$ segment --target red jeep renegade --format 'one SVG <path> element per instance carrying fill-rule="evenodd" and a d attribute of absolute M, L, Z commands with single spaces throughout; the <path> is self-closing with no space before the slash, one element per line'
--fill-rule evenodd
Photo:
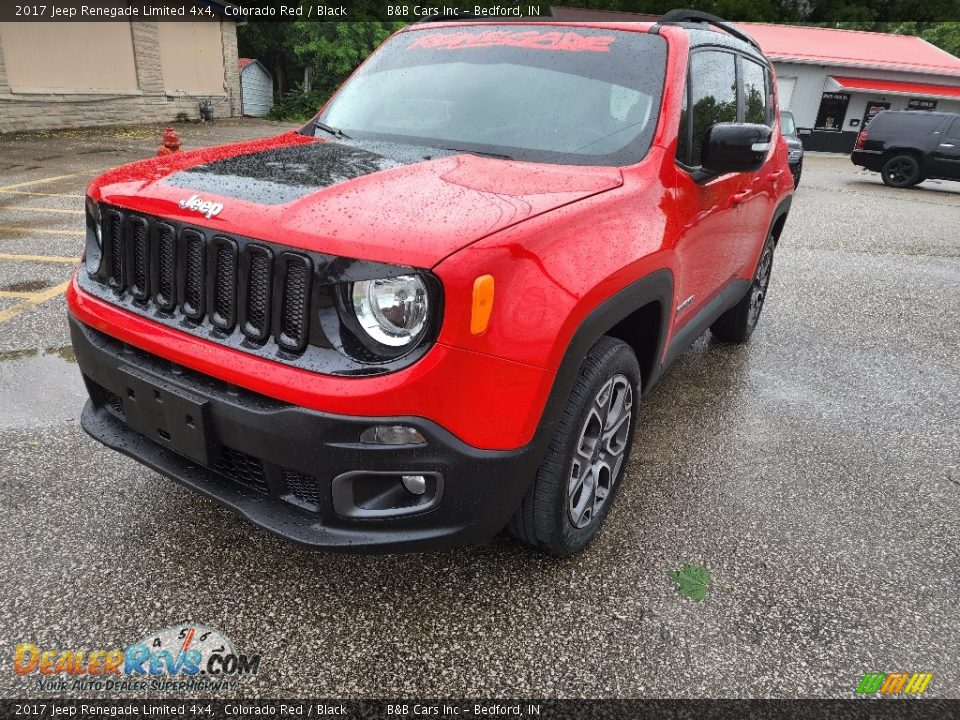
<path fill-rule="evenodd" d="M 712 17 L 683 10 L 655 24 L 421 23 L 398 32 L 364 63 L 310 123 L 276 137 L 145 160 L 105 173 L 88 187 L 86 254 L 68 292 L 73 345 L 90 395 L 81 423 L 93 438 L 206 495 L 274 533 L 312 547 L 391 550 L 429 549 L 485 541 L 505 527 L 534 547 L 564 556 L 582 549 L 602 524 L 627 464 L 640 401 L 671 361 L 708 328 L 721 340 L 743 342 L 752 334 L 764 301 L 775 247 L 787 216 L 793 187 L 778 119 L 773 70 L 752 39 Z"/>

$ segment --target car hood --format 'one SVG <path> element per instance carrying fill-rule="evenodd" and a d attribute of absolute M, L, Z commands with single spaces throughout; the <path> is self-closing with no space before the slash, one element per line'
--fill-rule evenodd
<path fill-rule="evenodd" d="M 492 233 L 558 207 L 623 184 L 618 168 L 564 166 L 519 162 L 440 149 L 389 144 L 318 140 L 289 132 L 275 138 L 180 153 L 123 166 L 99 176 L 87 190 L 93 199 L 199 226 L 316 251 L 360 259 L 430 267 L 457 250 Z"/>
<path fill-rule="evenodd" d="M 789 149 L 794 150 L 799 149 L 803 150 L 803 146 L 801 141 L 798 137 L 794 136 L 783 136 L 787 144 Z"/>

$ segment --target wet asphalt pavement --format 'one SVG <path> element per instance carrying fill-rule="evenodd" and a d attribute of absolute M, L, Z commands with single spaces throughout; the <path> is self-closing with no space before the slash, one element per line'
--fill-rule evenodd
<path fill-rule="evenodd" d="M 357 556 L 306 552 L 268 535 L 197 495 L 90 440 L 77 425 L 85 394 L 69 346 L 62 290 L 80 246 L 82 190 L 94 171 L 153 153 L 158 130 L 4 138 L 0 146 L 0 465 L 0 696 L 38 695 L 36 675 L 21 679 L 12 672 L 13 646 L 26 641 L 50 648 L 123 647 L 152 630 L 188 621 L 219 628 L 241 651 L 263 655 L 259 676 L 240 680 L 234 694 L 248 696 L 810 697 L 850 697 L 865 672 L 933 672 L 926 695 L 960 697 L 960 358 L 960 183 L 927 183 L 914 190 L 891 190 L 841 157 L 810 156 L 777 255 L 765 312 L 750 344 L 730 347 L 702 338 L 682 357 L 645 401 L 630 467 L 604 530 L 584 554 L 562 561 L 532 554 L 504 535 L 486 547 L 423 555 Z M 187 147 L 273 133 L 281 127 L 247 120 L 183 130 Z M 677 595 L 667 573 L 688 562 L 706 565 L 715 580 L 706 600 L 699 605 Z"/>

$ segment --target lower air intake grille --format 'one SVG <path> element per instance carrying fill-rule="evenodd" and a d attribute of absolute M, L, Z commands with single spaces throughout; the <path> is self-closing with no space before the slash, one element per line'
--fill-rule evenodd
<path fill-rule="evenodd" d="M 114 413 L 120 416 L 124 416 L 124 410 L 121 398 L 111 391 L 105 389 L 105 398 L 107 403 Z"/>
<path fill-rule="evenodd" d="M 267 493 L 268 488 L 264 474 L 262 462 L 257 458 L 241 451 L 222 445 L 220 459 L 215 463 L 213 470 L 230 480 L 235 481 L 260 492 Z"/>
<path fill-rule="evenodd" d="M 321 501 L 319 486 L 317 479 L 311 476 L 302 474 L 283 467 L 283 479 L 289 493 L 293 495 L 299 500 L 316 506 L 320 505 Z"/>

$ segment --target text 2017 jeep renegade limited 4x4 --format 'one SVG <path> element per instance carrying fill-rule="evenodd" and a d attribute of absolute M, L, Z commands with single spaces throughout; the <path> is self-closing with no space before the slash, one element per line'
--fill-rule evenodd
<path fill-rule="evenodd" d="M 312 547 L 390 550 L 428 549 L 485 541 L 506 527 L 525 542 L 560 556 L 577 551 L 598 531 L 625 471 L 641 399 L 672 359 L 708 328 L 721 340 L 744 342 L 757 324 L 793 187 L 779 125 L 771 66 L 748 36 L 705 15 L 673 13 L 656 24 L 420 23 L 397 33 L 369 58 L 307 126 L 269 139 L 185 152 L 124 166 L 96 178 L 88 188 L 86 253 L 68 291 L 72 339 L 90 397 L 81 424 L 93 438 L 218 501 L 273 533 Z"/>

